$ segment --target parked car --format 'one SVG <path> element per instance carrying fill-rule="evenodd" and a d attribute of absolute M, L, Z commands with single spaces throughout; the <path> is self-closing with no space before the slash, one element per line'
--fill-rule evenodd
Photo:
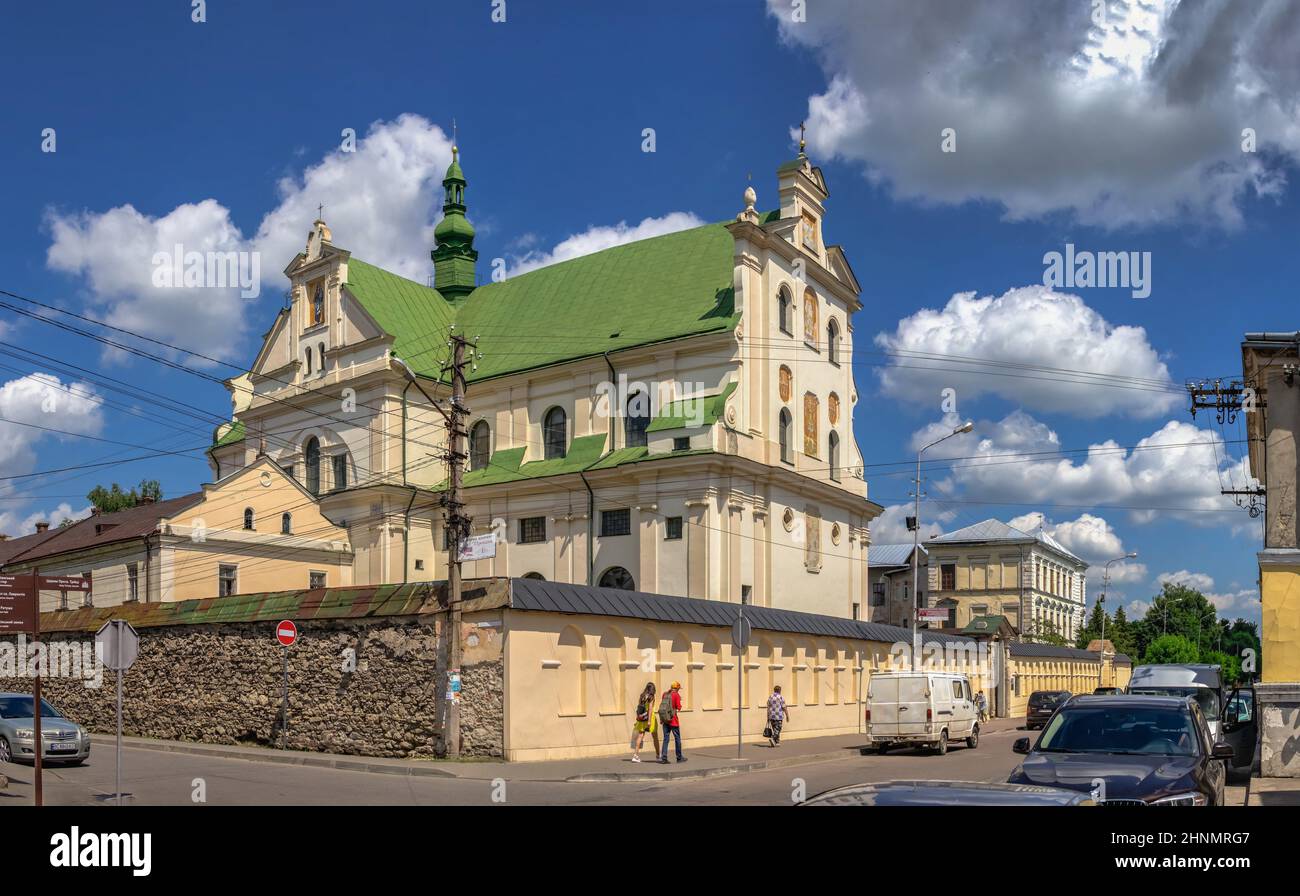
<path fill-rule="evenodd" d="M 946 753 L 950 740 L 964 740 L 969 748 L 977 748 L 979 740 L 979 724 L 970 684 L 966 675 L 960 673 L 899 671 L 874 673 L 870 679 L 865 717 L 867 735 L 871 747 L 882 753 L 897 745 L 928 746 L 938 754 Z"/>
<path fill-rule="evenodd" d="M 1128 687 L 1128 693 L 1137 695 L 1191 697 L 1197 701 L 1216 739 L 1220 733 L 1220 714 L 1225 702 L 1225 695 L 1220 666 L 1211 664 L 1155 664 L 1139 666 L 1133 670 Z"/>
<path fill-rule="evenodd" d="M 0 763 L 35 760 L 33 701 L 32 694 L 0 693 Z M 68 719 L 46 701 L 41 700 L 42 739 L 44 748 L 43 762 L 63 762 L 81 765 L 89 756 L 91 746 L 89 732 L 83 727 Z"/>
<path fill-rule="evenodd" d="M 1095 695 L 1107 695 L 1122 694 L 1123 690 L 1117 687 L 1097 687 L 1092 693 Z"/>
<path fill-rule="evenodd" d="M 1234 757 L 1231 745 L 1214 739 L 1199 704 L 1190 697 L 1114 696 L 1076 696 L 1058 709 L 1032 748 L 1028 737 L 1016 739 L 1012 750 L 1026 757 L 1007 779 L 1009 783 L 1066 788 L 1095 794 L 1102 805 L 1223 805 L 1227 764 Z"/>
<path fill-rule="evenodd" d="M 1041 728 L 1049 721 L 1056 709 L 1072 696 L 1071 692 L 1063 690 L 1057 691 L 1036 691 L 1030 694 L 1026 714 L 1026 729 L 1031 730 Z"/>
<path fill-rule="evenodd" d="M 1091 806 L 1096 804 L 1091 795 L 1061 788 L 992 783 L 933 780 L 900 780 L 895 781 L 849 785 L 818 794 L 798 804 L 802 806 Z"/>

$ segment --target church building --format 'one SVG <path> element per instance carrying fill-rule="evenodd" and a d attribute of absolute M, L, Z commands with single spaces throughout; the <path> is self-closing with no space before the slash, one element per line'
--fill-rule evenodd
<path fill-rule="evenodd" d="M 458 333 L 473 343 L 466 394 L 468 463 L 463 500 L 475 534 L 496 534 L 496 557 L 464 564 L 467 578 L 509 575 L 867 619 L 869 524 L 883 509 L 870 500 L 852 424 L 858 397 L 851 364 L 860 287 L 842 249 L 824 241 L 827 184 L 803 152 L 777 169 L 777 209 L 761 212 L 752 187 L 735 219 L 633 242 L 514 276 L 483 276 L 468 211 L 468 183 L 454 147 L 433 249 L 433 286 L 409 280 L 355 257 L 318 218 L 302 252 L 285 267 L 292 299 L 273 322 L 248 373 L 228 381 L 234 408 L 233 420 L 219 428 L 209 456 L 215 480 L 268 456 L 313 496 L 326 520 L 346 531 L 357 586 L 446 578 L 446 425 L 430 398 L 445 404 L 450 395 L 449 336 Z"/>

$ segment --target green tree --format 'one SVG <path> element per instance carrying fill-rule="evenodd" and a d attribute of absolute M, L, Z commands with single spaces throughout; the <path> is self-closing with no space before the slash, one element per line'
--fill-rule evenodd
<path fill-rule="evenodd" d="M 1200 655 L 1194 642 L 1180 635 L 1171 634 L 1160 636 L 1149 644 L 1143 656 L 1142 662 L 1146 664 L 1194 663 L 1199 661 Z"/>
<path fill-rule="evenodd" d="M 1216 626 L 1217 612 L 1214 607 L 1201 592 L 1183 585 L 1165 582 L 1160 594 L 1155 596 L 1144 618 L 1137 624 L 1135 634 L 1135 645 L 1139 653 L 1144 656 L 1150 645 L 1164 634 L 1177 634 L 1185 638 L 1197 648 L 1197 653 L 1211 649 L 1213 640 L 1218 630 Z"/>
<path fill-rule="evenodd" d="M 133 487 L 129 492 L 123 491 L 119 484 L 115 482 L 108 489 L 99 484 L 87 494 L 87 499 L 102 513 L 110 513 L 134 507 L 147 498 L 157 501 L 162 499 L 162 490 L 158 480 L 142 480 L 138 487 Z"/>
<path fill-rule="evenodd" d="M 1079 649 L 1086 649 L 1091 641 L 1102 637 L 1103 619 L 1106 620 L 1106 627 L 1108 636 L 1111 628 L 1109 617 L 1102 608 L 1102 604 L 1099 600 L 1093 607 L 1086 624 L 1078 633 L 1075 646 Z"/>
<path fill-rule="evenodd" d="M 1134 624 L 1128 620 L 1124 608 L 1121 606 L 1116 608 L 1113 620 L 1107 628 L 1107 637 L 1114 645 L 1117 651 L 1135 659 L 1139 654 L 1135 641 L 1134 630 Z"/>
<path fill-rule="evenodd" d="M 1236 683 L 1241 679 L 1241 663 L 1237 657 L 1218 651 L 1207 651 L 1201 655 L 1201 662 L 1220 665 L 1224 683 L 1230 685 Z"/>

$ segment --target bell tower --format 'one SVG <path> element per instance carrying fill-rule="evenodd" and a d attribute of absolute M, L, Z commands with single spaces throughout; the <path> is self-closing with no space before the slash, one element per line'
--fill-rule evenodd
<path fill-rule="evenodd" d="M 473 245 L 475 230 L 465 215 L 466 209 L 464 194 L 467 183 L 458 161 L 458 146 L 452 145 L 453 158 L 442 181 L 445 193 L 443 209 L 444 216 L 434 230 L 436 246 L 431 253 L 435 268 L 435 288 L 449 301 L 456 304 L 476 288 L 476 262 L 478 254 Z"/>

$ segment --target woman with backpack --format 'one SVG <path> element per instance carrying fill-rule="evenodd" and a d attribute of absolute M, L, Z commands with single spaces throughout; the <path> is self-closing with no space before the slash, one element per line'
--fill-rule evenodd
<path fill-rule="evenodd" d="M 652 681 L 646 685 L 638 700 L 632 742 L 633 762 L 642 762 L 639 752 L 643 744 L 646 733 L 650 733 L 653 739 L 656 757 L 659 753 L 659 741 L 657 717 L 655 710 L 656 687 Z"/>

